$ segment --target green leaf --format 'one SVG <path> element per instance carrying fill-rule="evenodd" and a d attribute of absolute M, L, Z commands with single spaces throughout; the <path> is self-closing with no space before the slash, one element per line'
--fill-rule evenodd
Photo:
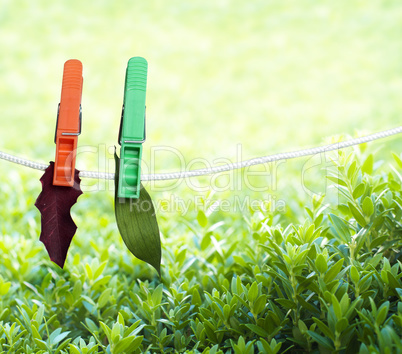
<path fill-rule="evenodd" d="M 279 304 L 287 309 L 291 309 L 296 308 L 296 306 L 295 302 L 287 299 L 281 298 L 279 299 L 275 299 L 275 301 L 279 303 Z"/>
<path fill-rule="evenodd" d="M 253 312 L 254 314 L 258 314 L 262 311 L 263 311 L 266 305 L 266 295 L 264 294 L 262 295 L 260 295 L 254 303 L 253 308 Z"/>
<path fill-rule="evenodd" d="M 308 333 L 312 338 L 315 341 L 319 344 L 326 348 L 330 350 L 333 350 L 334 348 L 330 340 L 314 332 L 309 330 Z"/>
<path fill-rule="evenodd" d="M 400 169 L 401 168 L 402 170 L 402 161 L 401 159 L 397 154 L 393 153 L 392 154 L 393 157 L 397 163 Z"/>
<path fill-rule="evenodd" d="M 385 235 L 375 238 L 370 244 L 370 249 L 373 249 L 381 245 L 388 239 L 389 235 Z"/>
<path fill-rule="evenodd" d="M 111 330 L 106 324 L 101 321 L 99 321 L 100 325 L 102 328 L 108 339 L 109 343 L 111 342 Z"/>
<path fill-rule="evenodd" d="M 155 267 L 160 277 L 161 250 L 160 235 L 152 200 L 145 188 L 141 185 L 140 197 L 138 199 L 122 198 L 117 197 L 119 174 L 119 159 L 115 153 L 116 172 L 115 177 L 115 213 L 118 228 L 125 244 L 132 254 L 136 257 Z"/>
<path fill-rule="evenodd" d="M 336 328 L 335 326 L 337 332 L 340 333 L 341 333 L 347 328 L 348 324 L 349 324 L 347 319 L 345 318 L 340 319 L 336 324 Z"/>
<path fill-rule="evenodd" d="M 371 175 L 373 171 L 373 165 L 374 159 L 373 161 L 373 156 L 371 153 L 367 158 L 363 164 L 361 168 L 362 172 L 367 174 Z"/>
<path fill-rule="evenodd" d="M 339 238 L 341 240 L 345 243 L 349 243 L 351 240 L 351 235 L 348 227 L 343 219 L 333 214 L 329 214 L 329 217 L 334 227 L 334 230 L 336 234 Z"/>
<path fill-rule="evenodd" d="M 389 285 L 392 289 L 401 288 L 400 282 L 398 281 L 390 271 L 386 271 Z"/>
<path fill-rule="evenodd" d="M 68 331 L 69 332 L 64 332 L 56 336 L 52 341 L 52 345 L 56 345 L 64 339 L 65 339 L 70 332 Z"/>
<path fill-rule="evenodd" d="M 250 324 L 248 324 L 244 325 L 259 336 L 265 338 L 269 336 L 269 334 L 262 328 L 256 325 Z"/>
<path fill-rule="evenodd" d="M 44 311 L 45 309 L 43 305 L 42 306 L 41 305 L 35 315 L 35 319 L 39 326 L 42 322 L 44 317 Z"/>
<path fill-rule="evenodd" d="M 159 284 L 158 287 L 156 287 L 152 295 L 152 300 L 153 306 L 159 305 L 160 304 L 162 300 L 163 290 L 163 284 Z"/>
<path fill-rule="evenodd" d="M 356 171 L 357 163 L 356 161 L 353 161 L 349 167 L 347 173 L 348 179 L 352 179 L 355 172 Z"/>
<path fill-rule="evenodd" d="M 71 344 L 69 346 L 70 354 L 81 354 L 81 353 L 77 348 L 75 345 Z"/>
<path fill-rule="evenodd" d="M 31 327 L 32 335 L 34 339 L 38 339 L 41 340 L 42 338 L 36 327 L 33 324 Z"/>
<path fill-rule="evenodd" d="M 334 279 L 340 273 L 343 263 L 344 259 L 342 258 L 333 265 L 330 268 L 326 274 L 324 278 L 325 283 L 328 283 Z"/>
<path fill-rule="evenodd" d="M 227 304 L 225 304 L 223 308 L 223 312 L 224 318 L 226 321 L 229 319 L 231 310 L 229 305 Z"/>
<path fill-rule="evenodd" d="M 11 282 L 6 282 L 0 285 L 0 296 L 3 296 L 7 294 L 11 286 Z"/>
<path fill-rule="evenodd" d="M 82 284 L 80 280 L 77 280 L 74 285 L 72 294 L 73 294 L 74 299 L 77 301 L 80 297 L 82 293 Z"/>
<path fill-rule="evenodd" d="M 353 198 L 356 199 L 357 199 L 362 196 L 365 190 L 365 185 L 363 182 L 359 184 L 353 191 Z"/>
<path fill-rule="evenodd" d="M 202 305 L 202 301 L 199 293 L 197 289 L 195 287 L 192 293 L 192 301 L 191 301 L 193 305 L 197 305 L 198 306 Z"/>
<path fill-rule="evenodd" d="M 334 312 L 338 320 L 340 320 L 342 317 L 342 312 L 340 304 L 338 300 L 335 295 L 332 294 L 332 303 Z"/>
<path fill-rule="evenodd" d="M 125 321 L 123 316 L 121 312 L 118 312 L 117 323 L 121 324 L 124 328 L 125 324 Z"/>
<path fill-rule="evenodd" d="M 103 291 L 98 300 L 98 308 L 103 308 L 107 303 L 111 294 L 112 290 L 111 288 L 108 288 Z"/>
<path fill-rule="evenodd" d="M 40 349 L 44 350 L 48 349 L 47 346 L 46 342 L 42 341 L 44 340 L 40 340 L 36 338 L 34 340 L 36 344 Z"/>
<path fill-rule="evenodd" d="M 325 323 L 315 317 L 313 317 L 313 320 L 318 327 L 326 337 L 330 338 L 332 341 L 334 338 L 334 333 L 330 330 L 328 326 L 324 324 Z"/>
<path fill-rule="evenodd" d="M 374 212 L 374 205 L 372 199 L 368 196 L 364 199 L 362 207 L 364 214 L 368 216 L 369 218 Z"/>
<path fill-rule="evenodd" d="M 376 324 L 378 325 L 382 325 L 385 320 L 389 310 L 389 305 L 390 305 L 389 301 L 386 301 L 385 303 L 381 305 L 377 312 L 376 320 Z"/>
<path fill-rule="evenodd" d="M 359 273 L 357 269 L 354 265 L 352 265 L 350 271 L 350 275 L 352 280 L 356 285 L 357 283 L 360 279 Z"/>
<path fill-rule="evenodd" d="M 348 201 L 348 205 L 351 212 L 357 223 L 363 227 L 367 225 L 367 223 L 363 215 L 360 211 L 360 210 L 355 207 L 354 205 L 349 202 Z"/>
<path fill-rule="evenodd" d="M 122 334 L 121 331 L 123 327 L 120 323 L 117 322 L 113 325 L 111 333 L 111 338 L 112 342 L 118 342 L 120 339 Z"/>
<path fill-rule="evenodd" d="M 113 353 L 123 353 L 126 349 L 130 347 L 130 352 L 135 351 L 139 346 L 142 342 L 143 338 L 143 336 L 135 337 L 137 336 L 130 336 L 120 340 L 114 347 Z"/>
<path fill-rule="evenodd" d="M 250 288 L 248 292 L 248 299 L 250 302 L 254 302 L 258 295 L 258 286 L 256 282 L 253 282 L 253 283 Z"/>
<path fill-rule="evenodd" d="M 320 273 L 322 274 L 326 272 L 328 268 L 327 262 L 325 258 L 322 254 L 319 254 L 316 259 L 315 261 L 315 265 Z"/>
<path fill-rule="evenodd" d="M 208 220 L 205 214 L 202 210 L 199 210 L 197 216 L 197 220 L 200 226 L 204 228 L 207 226 Z"/>
<path fill-rule="evenodd" d="M 304 322 L 303 322 L 300 318 L 298 322 L 298 327 L 301 333 L 304 334 L 308 331 L 308 328 Z"/>
<path fill-rule="evenodd" d="M 205 320 L 204 325 L 205 330 L 208 337 L 211 341 L 216 342 L 218 341 L 216 333 L 216 328 L 207 320 Z"/>
<path fill-rule="evenodd" d="M 91 319 L 87 318 L 86 317 L 85 322 L 88 328 L 92 334 L 99 332 L 99 328 L 96 325 Z"/>
<path fill-rule="evenodd" d="M 347 185 L 345 181 L 337 177 L 331 176 L 327 176 L 327 180 L 328 179 L 333 182 L 334 182 L 339 185 L 346 187 L 347 187 Z"/>

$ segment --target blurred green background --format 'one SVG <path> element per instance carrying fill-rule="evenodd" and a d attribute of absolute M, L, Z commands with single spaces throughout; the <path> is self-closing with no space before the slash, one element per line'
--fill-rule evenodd
<path fill-rule="evenodd" d="M 128 59 L 133 56 L 144 56 L 149 62 L 147 101 L 147 141 L 144 146 L 144 162 L 149 164 L 151 147 L 169 146 L 179 150 L 188 162 L 196 158 L 214 159 L 223 158 L 235 159 L 238 144 L 242 145 L 243 159 L 323 144 L 331 137 L 363 135 L 401 125 L 402 59 L 402 4 L 398 1 L 314 1 L 310 0 L 282 1 L 171 1 L 38 1 L 0 0 L 0 103 L 1 109 L 0 150 L 42 162 L 53 160 L 55 148 L 53 140 L 63 65 L 70 58 L 80 59 L 84 65 L 83 130 L 78 142 L 81 147 L 101 147 L 111 160 L 112 145 L 116 145 L 120 120 L 125 70 Z M 32 204 L 40 191 L 40 173 L 1 161 L 2 214 L 13 213 L 14 219 L 3 223 L 3 233 L 28 232 L 36 237 L 39 233 L 39 213 Z M 113 217 L 112 190 L 96 193 L 85 193 L 74 208 L 76 223 L 93 232 L 118 238 Z M 300 187 L 301 171 L 307 158 L 282 164 L 278 170 L 275 194 L 288 204 L 297 203 L 301 207 L 309 202 L 310 195 Z M 197 194 L 205 196 L 206 192 L 195 192 L 184 184 L 163 192 L 150 188 L 155 199 L 166 198 L 171 194 L 190 199 Z M 178 169 L 178 159 L 172 153 L 159 153 L 155 162 L 157 173 Z M 372 150 L 385 146 L 376 156 L 389 158 L 389 150 L 398 150 L 398 137 L 369 145 Z M 86 154 L 78 157 L 77 169 L 94 169 L 98 167 L 97 154 Z M 158 213 L 163 231 L 171 230 L 165 214 Z M 200 178 L 192 183 L 208 186 L 210 178 Z M 235 192 L 244 195 L 255 193 L 246 186 Z M 98 230 L 96 225 L 110 226 L 110 231 Z M 227 190 L 216 197 L 231 196 L 232 192 Z M 311 183 L 319 182 L 318 168 Z M 172 212 L 177 221 L 180 213 Z"/>
<path fill-rule="evenodd" d="M 353 134 L 355 130 L 373 132 L 400 124 L 402 80 L 402 5 L 397 1 L 249 1 L 184 2 L 142 1 L 99 1 L 95 2 L 69 1 L 2 1 L 0 13 L 1 36 L 0 95 L 2 112 L 1 139 L 3 149 L 41 160 L 53 157 L 53 139 L 56 111 L 59 100 L 63 63 L 70 58 L 80 59 L 84 64 L 83 133 L 79 141 L 81 145 L 116 144 L 121 109 L 125 67 L 128 59 L 133 56 L 144 56 L 149 62 L 147 102 L 148 138 L 146 149 L 153 145 L 169 145 L 181 150 L 187 159 L 198 158 L 234 157 L 236 144 L 242 143 L 246 158 L 297 147 L 313 146 L 321 143 L 323 137 L 341 133 Z M 158 164 L 162 168 L 174 167 L 162 159 Z"/>

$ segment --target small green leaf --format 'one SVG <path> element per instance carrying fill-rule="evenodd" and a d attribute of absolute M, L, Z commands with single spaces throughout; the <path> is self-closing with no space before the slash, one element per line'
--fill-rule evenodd
<path fill-rule="evenodd" d="M 208 220 L 205 214 L 202 210 L 199 210 L 197 216 L 197 220 L 200 226 L 204 228 L 205 227 L 207 226 Z"/>
<path fill-rule="evenodd" d="M 397 154 L 393 153 L 392 154 L 393 157 L 397 163 L 400 169 L 401 168 L 402 170 L 402 161 L 401 159 Z"/>
<path fill-rule="evenodd" d="M 300 318 L 298 322 L 298 327 L 301 333 L 304 334 L 308 331 L 308 328 L 304 322 L 303 322 Z"/>
<path fill-rule="evenodd" d="M 125 324 L 125 321 L 123 316 L 121 312 L 118 312 L 117 323 L 121 324 L 124 328 Z"/>
<path fill-rule="evenodd" d="M 248 324 L 244 325 L 259 336 L 265 338 L 269 336 L 269 334 L 262 328 L 256 325 L 250 324 Z"/>
<path fill-rule="evenodd" d="M 308 333 L 314 341 L 315 341 L 322 346 L 330 350 L 334 350 L 334 348 L 330 340 L 314 332 L 309 330 Z"/>
<path fill-rule="evenodd" d="M 194 289 L 192 293 L 192 301 L 191 301 L 193 305 L 197 305 L 198 306 L 202 305 L 202 301 L 199 293 L 197 289 Z"/>
<path fill-rule="evenodd" d="M 230 306 L 227 304 L 225 304 L 223 308 L 223 312 L 224 320 L 228 321 L 227 320 L 229 319 L 231 310 L 230 311 Z"/>
<path fill-rule="evenodd" d="M 336 324 L 336 328 L 335 326 L 337 332 L 340 333 L 341 333 L 347 328 L 348 324 L 349 324 L 347 319 L 345 318 L 340 319 Z"/>
<path fill-rule="evenodd" d="M 119 174 L 119 159 L 115 153 L 116 170 L 115 179 L 115 210 L 117 225 L 124 242 L 132 254 L 136 257 L 148 263 L 154 267 L 160 275 L 161 251 L 160 235 L 152 200 L 145 188 L 141 185 L 140 197 L 138 199 L 122 198 L 117 197 Z"/>
<path fill-rule="evenodd" d="M 7 294 L 11 286 L 11 283 L 10 282 L 6 282 L 2 284 L 1 283 L 0 290 L 0 296 L 3 296 Z"/>
<path fill-rule="evenodd" d="M 377 312 L 376 320 L 376 324 L 378 325 L 382 325 L 385 320 L 389 310 L 389 301 L 386 301 L 385 303 L 381 305 Z"/>
<path fill-rule="evenodd" d="M 334 339 L 334 333 L 330 330 L 328 326 L 324 324 L 325 323 L 315 317 L 313 317 L 313 320 L 318 327 L 326 336 L 332 340 Z"/>
<path fill-rule="evenodd" d="M 333 265 L 331 265 L 330 269 L 329 269 L 324 278 L 324 280 L 327 284 L 328 283 L 334 279 L 340 272 L 341 271 L 344 259 L 342 258 Z"/>
<path fill-rule="evenodd" d="M 363 215 L 360 210 L 355 207 L 354 205 L 349 202 L 348 201 L 348 205 L 351 212 L 357 223 L 363 227 L 367 225 L 367 223 Z"/>
<path fill-rule="evenodd" d="M 44 309 L 45 309 L 43 305 L 42 306 L 41 305 L 36 313 L 35 318 L 35 319 L 39 326 L 42 323 L 44 315 Z"/>
<path fill-rule="evenodd" d="M 91 268 L 92 267 L 88 264 L 85 264 L 85 268 L 88 279 L 92 280 L 93 278 L 93 274 Z"/>
<path fill-rule="evenodd" d="M 356 161 L 353 161 L 349 167 L 347 173 L 348 178 L 351 179 L 352 179 L 355 172 L 356 171 L 357 163 Z"/>
<path fill-rule="evenodd" d="M 351 235 L 347 225 L 345 221 L 341 218 L 333 214 L 329 214 L 329 217 L 332 223 L 337 237 L 345 243 L 349 243 L 351 240 Z"/>
<path fill-rule="evenodd" d="M 262 312 L 264 309 L 266 305 L 266 295 L 264 294 L 262 295 L 260 295 L 254 303 L 253 308 L 253 312 L 254 314 L 258 314 Z"/>
<path fill-rule="evenodd" d="M 340 304 L 338 300 L 335 295 L 332 294 L 332 304 L 334 312 L 338 320 L 340 320 L 342 317 L 342 312 Z"/>
<path fill-rule="evenodd" d="M 343 180 L 337 177 L 331 176 L 327 176 L 327 180 L 328 179 L 333 182 L 334 182 L 339 185 L 346 187 L 347 187 L 347 183 Z"/>
<path fill-rule="evenodd" d="M 363 182 L 359 184 L 353 191 L 353 198 L 356 199 L 357 199 L 362 196 L 365 190 L 365 185 Z"/>
<path fill-rule="evenodd" d="M 316 259 L 315 261 L 315 265 L 320 273 L 323 274 L 327 271 L 328 267 L 327 262 L 325 258 L 322 254 L 319 254 Z"/>
<path fill-rule="evenodd" d="M 109 343 L 111 342 L 111 330 L 106 324 L 101 321 L 99 321 L 100 324 L 102 328 L 108 339 Z"/>
<path fill-rule="evenodd" d="M 34 340 L 36 344 L 40 349 L 44 350 L 48 349 L 47 346 L 46 342 L 42 341 L 44 340 L 40 340 L 36 338 Z"/>
<path fill-rule="evenodd" d="M 353 265 L 352 264 L 350 271 L 350 275 L 352 280 L 356 285 L 357 283 L 360 279 L 359 272 L 358 272 L 356 267 Z"/>
<path fill-rule="evenodd" d="M 74 284 L 73 291 L 72 293 L 75 300 L 77 301 L 80 297 L 82 293 L 82 284 L 80 280 L 77 280 Z"/>
<path fill-rule="evenodd" d="M 64 332 L 56 336 L 52 341 L 52 345 L 56 345 L 64 339 L 65 339 L 70 332 L 68 331 L 66 332 Z"/>
<path fill-rule="evenodd" d="M 124 327 L 119 323 L 117 322 L 113 325 L 111 333 L 111 338 L 113 343 L 118 343 L 116 342 L 120 341 L 122 333 L 121 332 L 122 327 Z"/>
<path fill-rule="evenodd" d="M 204 321 L 204 326 L 206 333 L 208 337 L 211 341 L 216 342 L 218 341 L 217 338 L 216 328 L 207 320 Z"/>
<path fill-rule="evenodd" d="M 31 327 L 32 335 L 35 340 L 37 339 L 41 340 L 42 338 L 36 327 L 33 324 Z"/>
<path fill-rule="evenodd" d="M 91 319 L 87 318 L 86 317 L 85 322 L 86 324 L 89 330 L 90 330 L 92 334 L 95 333 L 99 332 L 99 328 L 96 325 Z"/>
<path fill-rule="evenodd" d="M 362 207 L 364 214 L 368 216 L 369 218 L 374 212 L 374 205 L 372 199 L 368 196 L 364 199 Z"/>
<path fill-rule="evenodd" d="M 385 235 L 375 238 L 370 244 L 370 249 L 373 249 L 381 245 L 388 239 L 389 235 Z"/>
<path fill-rule="evenodd" d="M 248 292 L 248 299 L 250 302 L 254 302 L 258 295 L 258 286 L 256 282 L 253 282 L 253 283 L 250 288 Z"/>
<path fill-rule="evenodd" d="M 107 303 L 110 297 L 112 290 L 111 288 L 108 288 L 103 291 L 98 300 L 98 308 L 103 308 Z"/>
<path fill-rule="evenodd" d="M 279 303 L 279 304 L 287 309 L 291 309 L 296 308 L 296 305 L 294 301 L 287 299 L 281 298 L 279 299 L 275 299 L 275 301 Z"/>
<path fill-rule="evenodd" d="M 78 350 L 76 346 L 72 344 L 69 345 L 70 354 L 81 354 L 80 350 Z"/>
<path fill-rule="evenodd" d="M 159 305 L 160 304 L 162 300 L 163 288 L 163 284 L 159 284 L 158 287 L 156 287 L 152 295 L 152 300 L 153 306 Z"/>
<path fill-rule="evenodd" d="M 374 164 L 373 156 L 371 153 L 367 158 L 363 164 L 361 168 L 362 172 L 367 174 L 371 175 L 373 171 L 373 162 Z"/>
<path fill-rule="evenodd" d="M 123 353 L 126 349 L 130 347 L 130 352 L 134 351 L 138 348 L 142 341 L 143 337 L 143 336 L 138 337 L 134 336 L 130 336 L 120 340 L 115 346 L 113 352 L 116 353 Z"/>

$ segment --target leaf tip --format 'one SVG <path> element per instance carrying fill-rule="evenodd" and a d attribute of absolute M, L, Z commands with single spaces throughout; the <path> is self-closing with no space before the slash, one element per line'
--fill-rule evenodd
<path fill-rule="evenodd" d="M 51 257 L 50 256 L 50 260 L 57 265 L 62 269 L 64 268 L 65 260 L 56 259 Z"/>
<path fill-rule="evenodd" d="M 154 264 L 150 263 L 153 268 L 157 271 L 159 278 L 160 280 L 161 278 L 161 266 L 160 262 Z"/>

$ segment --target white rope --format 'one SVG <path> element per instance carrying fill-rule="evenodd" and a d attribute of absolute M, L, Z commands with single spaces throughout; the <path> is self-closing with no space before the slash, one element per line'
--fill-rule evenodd
<path fill-rule="evenodd" d="M 209 168 L 179 172 L 152 174 L 141 174 L 141 181 L 178 179 L 197 176 L 213 174 L 246 167 L 280 160 L 284 160 L 307 156 L 344 148 L 384 138 L 401 133 L 402 133 L 402 126 L 358 138 L 351 139 L 345 141 L 318 147 L 289 152 L 282 153 L 255 158 L 234 163 L 226 164 Z M 0 158 L 7 161 L 34 169 L 41 170 L 45 170 L 49 165 L 28 160 L 0 151 Z M 107 173 L 92 171 L 80 171 L 80 178 L 106 179 L 109 180 L 114 180 L 114 173 Z"/>

